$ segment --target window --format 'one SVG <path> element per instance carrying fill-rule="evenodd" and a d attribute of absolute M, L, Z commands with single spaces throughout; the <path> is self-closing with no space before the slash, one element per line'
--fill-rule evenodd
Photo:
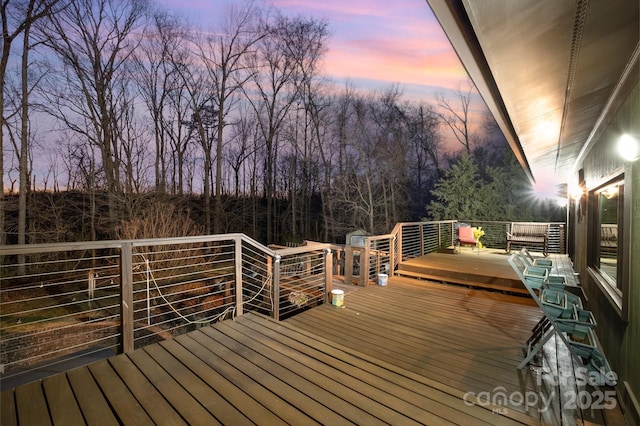
<path fill-rule="evenodd" d="M 597 191 L 598 201 L 598 215 L 600 232 L 599 255 L 597 259 L 600 272 L 610 283 L 616 290 L 621 291 L 621 280 L 618 279 L 619 275 L 618 270 L 618 258 L 619 246 L 618 241 L 620 217 L 623 209 L 621 203 L 624 186 L 623 182 L 619 181 L 609 185 Z"/>
<path fill-rule="evenodd" d="M 589 228 L 591 232 L 589 248 L 589 264 L 592 275 L 597 282 L 622 313 L 626 315 L 623 308 L 625 297 L 625 278 L 624 269 L 626 262 L 623 233 L 625 212 L 624 205 L 624 179 L 621 175 L 616 178 L 593 190 L 590 195 L 592 219 Z"/>

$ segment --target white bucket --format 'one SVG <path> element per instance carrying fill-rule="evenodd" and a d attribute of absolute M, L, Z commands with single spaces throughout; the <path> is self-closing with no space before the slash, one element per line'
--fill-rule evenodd
<path fill-rule="evenodd" d="M 379 274 L 378 275 L 378 285 L 382 286 L 386 286 L 388 283 L 388 275 L 386 274 L 381 274 L 383 273 Z"/>
<path fill-rule="evenodd" d="M 336 306 L 342 306 L 344 303 L 344 291 L 339 289 L 337 289 L 331 291 L 332 300 L 331 303 Z"/>

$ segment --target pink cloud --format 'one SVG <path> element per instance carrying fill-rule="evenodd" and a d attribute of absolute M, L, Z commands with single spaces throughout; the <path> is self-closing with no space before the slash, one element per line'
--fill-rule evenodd
<path fill-rule="evenodd" d="M 394 83 L 404 85 L 432 87 L 439 86 L 445 89 L 457 89 L 468 77 L 426 2 L 413 0 L 325 0 L 321 1 L 299 0 L 267 0 L 268 4 L 275 6 L 285 14 L 311 16 L 327 20 L 331 34 L 328 52 L 324 60 L 324 71 L 329 77 L 338 82 L 345 79 Z M 189 15 L 203 27 L 211 26 L 216 22 L 223 5 L 231 3 L 238 0 L 157 0 L 168 8 Z"/>
<path fill-rule="evenodd" d="M 467 79 L 467 75 L 434 16 L 426 3 L 412 0 L 391 1 L 385 0 L 328 0 L 321 2 L 310 2 L 306 0 L 276 0 L 272 3 L 287 13 L 297 13 L 327 18 L 333 35 L 329 42 L 329 51 L 325 60 L 325 72 L 334 79 L 358 78 L 412 85 L 439 86 L 454 90 Z"/>

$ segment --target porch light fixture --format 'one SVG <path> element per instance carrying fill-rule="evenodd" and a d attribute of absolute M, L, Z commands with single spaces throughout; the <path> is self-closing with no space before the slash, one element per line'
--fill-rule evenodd
<path fill-rule="evenodd" d="M 578 183 L 569 185 L 568 193 L 571 199 L 576 200 L 580 200 L 584 193 L 583 189 Z"/>
<path fill-rule="evenodd" d="M 601 191 L 601 194 L 607 199 L 611 199 L 617 197 L 619 193 L 619 188 L 617 184 L 610 186 Z"/>
<path fill-rule="evenodd" d="M 640 153 L 640 142 L 637 137 L 632 136 L 628 134 L 623 134 L 619 139 L 617 145 L 617 150 L 619 155 L 626 161 L 632 162 L 638 160 Z"/>

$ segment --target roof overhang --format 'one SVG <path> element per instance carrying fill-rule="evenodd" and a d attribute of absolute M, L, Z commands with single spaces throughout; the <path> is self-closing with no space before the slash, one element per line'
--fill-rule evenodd
<path fill-rule="evenodd" d="M 496 120 L 518 160 L 531 180 L 554 177 L 557 183 L 566 183 L 607 120 L 619 104 L 620 94 L 638 81 L 638 65 L 640 30 L 639 2 L 635 0 L 580 0 L 574 1 L 542 0 L 427 0 L 480 94 Z"/>

